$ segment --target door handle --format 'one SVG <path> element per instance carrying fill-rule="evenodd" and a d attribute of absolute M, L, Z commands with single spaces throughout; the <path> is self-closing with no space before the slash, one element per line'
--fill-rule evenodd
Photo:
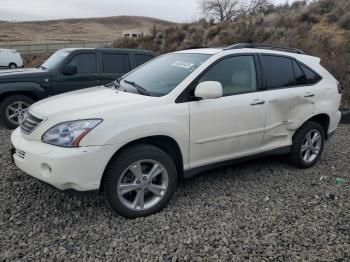
<path fill-rule="evenodd" d="M 265 101 L 261 99 L 256 99 L 252 102 L 251 103 L 252 106 L 258 105 L 262 105 L 265 104 Z"/>
<path fill-rule="evenodd" d="M 313 93 L 306 93 L 304 97 L 307 98 L 311 98 L 315 96 Z"/>

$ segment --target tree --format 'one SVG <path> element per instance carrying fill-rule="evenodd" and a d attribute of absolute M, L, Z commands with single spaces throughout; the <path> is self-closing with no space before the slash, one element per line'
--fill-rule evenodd
<path fill-rule="evenodd" d="M 270 0 L 251 0 L 250 2 L 249 13 L 254 15 L 257 14 L 262 13 L 265 15 L 266 15 L 268 11 L 273 5 Z"/>
<path fill-rule="evenodd" d="M 233 20 L 239 13 L 240 11 L 240 1 L 238 0 L 201 0 L 200 3 L 203 14 L 207 16 L 207 18 L 211 18 L 221 22 Z"/>

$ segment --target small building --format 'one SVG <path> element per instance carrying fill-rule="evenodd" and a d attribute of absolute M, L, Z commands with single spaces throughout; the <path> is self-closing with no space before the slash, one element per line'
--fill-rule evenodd
<path fill-rule="evenodd" d="M 139 38 L 145 34 L 143 32 L 135 31 L 123 31 L 123 38 L 135 38 L 135 39 Z"/>

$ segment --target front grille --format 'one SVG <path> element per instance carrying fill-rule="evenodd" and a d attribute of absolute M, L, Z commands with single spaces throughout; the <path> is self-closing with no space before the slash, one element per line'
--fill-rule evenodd
<path fill-rule="evenodd" d="M 28 112 L 27 112 L 23 120 L 20 125 L 21 127 L 22 132 L 26 134 L 30 134 L 38 125 L 42 123 L 43 119 L 41 119 Z"/>
<path fill-rule="evenodd" d="M 16 149 L 16 152 L 15 150 L 17 156 L 18 156 L 23 159 L 25 158 L 25 154 L 27 154 L 23 151 L 18 149 Z"/>

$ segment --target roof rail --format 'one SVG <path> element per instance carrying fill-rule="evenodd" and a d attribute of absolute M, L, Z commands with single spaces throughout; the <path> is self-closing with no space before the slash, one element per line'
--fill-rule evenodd
<path fill-rule="evenodd" d="M 190 46 L 185 48 L 184 48 L 178 51 L 186 50 L 195 49 L 200 49 L 209 48 L 206 46 Z"/>
<path fill-rule="evenodd" d="M 294 53 L 299 54 L 305 54 L 305 52 L 299 49 L 293 48 L 283 47 L 275 45 L 261 44 L 243 43 L 239 43 L 227 47 L 223 50 L 241 49 L 246 48 L 250 48 L 263 49 L 279 51 L 286 52 Z"/>

